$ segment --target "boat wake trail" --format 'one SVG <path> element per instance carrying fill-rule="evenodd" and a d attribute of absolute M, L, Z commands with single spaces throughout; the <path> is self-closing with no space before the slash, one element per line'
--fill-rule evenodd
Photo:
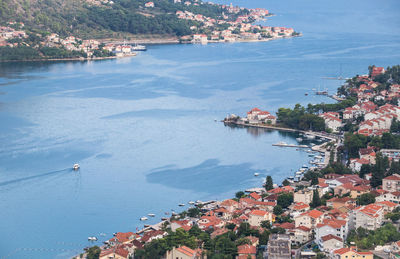
<path fill-rule="evenodd" d="M 53 175 L 55 174 L 59 174 L 63 172 L 68 172 L 73 170 L 71 168 L 67 168 L 61 170 L 53 171 L 41 174 L 27 177 L 16 179 L 8 181 L 0 182 L 0 187 L 8 185 L 22 182 L 34 179 L 41 178 L 47 176 Z"/>

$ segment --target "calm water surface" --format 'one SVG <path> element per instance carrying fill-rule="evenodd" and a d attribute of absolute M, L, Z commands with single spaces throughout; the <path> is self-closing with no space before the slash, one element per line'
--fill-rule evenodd
<path fill-rule="evenodd" d="M 333 91 L 340 85 L 340 81 L 320 79 L 325 76 L 350 76 L 367 72 L 368 65 L 390 66 L 400 63 L 400 42 L 399 1 L 387 1 L 317 1 L 305 0 L 233 1 L 234 5 L 267 8 L 278 15 L 263 23 L 268 25 L 292 26 L 303 33 L 304 37 L 259 43 L 151 46 L 148 51 L 132 58 L 94 62 L 4 64 L 0 66 L 0 231 L 0 257 L 13 258 L 66 258 L 88 245 L 86 240 L 88 236 L 106 233 L 108 239 L 112 232 L 134 230 L 141 225 L 138 219 L 148 213 L 154 213 L 158 216 L 149 223 L 154 223 L 166 211 L 177 208 L 179 203 L 191 200 L 221 199 L 232 196 L 236 191 L 260 185 L 267 174 L 272 176 L 277 183 L 308 161 L 307 153 L 270 146 L 279 141 L 296 142 L 293 136 L 273 131 L 228 128 L 214 119 L 220 120 L 229 113 L 243 114 L 254 106 L 274 112 L 280 107 L 302 103 L 333 102 L 328 98 L 304 94 L 319 86 Z M 69 170 L 76 161 L 82 165 L 78 173 Z M 254 172 L 260 172 L 260 177 L 253 177 Z M 24 248 L 45 250 L 20 250 Z"/>

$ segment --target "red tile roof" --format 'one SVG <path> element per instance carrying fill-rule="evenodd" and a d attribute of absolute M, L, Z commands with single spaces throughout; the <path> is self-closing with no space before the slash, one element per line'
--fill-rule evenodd
<path fill-rule="evenodd" d="M 392 176 L 385 177 L 384 180 L 393 180 L 400 181 L 400 177 L 399 177 L 395 175 L 390 175 Z"/>
<path fill-rule="evenodd" d="M 184 246 L 182 246 L 176 249 L 176 250 L 188 256 L 193 257 L 196 255 L 196 252 L 188 247 Z"/>
<path fill-rule="evenodd" d="M 320 211 L 313 209 L 315 210 L 308 211 L 301 214 L 302 216 L 307 215 L 313 218 L 318 218 L 322 216 L 323 214 L 324 213 Z"/>
<path fill-rule="evenodd" d="M 256 247 L 251 245 L 246 244 L 244 245 L 238 246 L 238 254 L 256 254 Z"/>
<path fill-rule="evenodd" d="M 261 196 L 254 192 L 249 195 L 249 196 L 254 199 L 257 200 L 261 199 L 262 197 Z"/>
<path fill-rule="evenodd" d="M 263 217 L 264 216 L 267 214 L 268 214 L 268 212 L 260 210 L 255 210 L 251 211 L 250 215 L 261 216 Z"/>
<path fill-rule="evenodd" d="M 342 238 L 335 236 L 331 234 L 327 235 L 322 237 L 321 238 L 324 242 L 332 239 L 335 239 L 339 241 L 343 241 Z"/>

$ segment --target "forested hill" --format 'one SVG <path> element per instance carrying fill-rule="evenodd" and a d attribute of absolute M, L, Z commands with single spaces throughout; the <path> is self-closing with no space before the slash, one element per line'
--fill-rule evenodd
<path fill-rule="evenodd" d="M 146 8 L 144 4 L 150 0 L 38 0 L 0 0 L 0 23 L 4 24 L 9 21 L 23 22 L 26 29 L 40 33 L 53 32 L 63 36 L 71 35 L 79 36 L 83 38 L 101 38 L 114 36 L 118 33 L 145 34 L 164 34 L 180 36 L 190 34 L 190 26 L 197 25 L 195 21 L 178 19 L 175 14 L 178 10 L 183 11 L 187 10 L 198 14 L 202 14 L 209 17 L 217 18 L 221 17 L 223 10 L 220 6 L 201 2 L 196 0 L 187 0 L 192 3 L 188 6 L 183 3 L 174 3 L 173 0 L 152 0 L 155 6 L 152 8 Z"/>

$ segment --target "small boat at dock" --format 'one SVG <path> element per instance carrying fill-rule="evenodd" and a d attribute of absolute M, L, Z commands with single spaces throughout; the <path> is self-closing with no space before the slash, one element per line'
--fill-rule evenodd
<path fill-rule="evenodd" d="M 145 45 L 142 45 L 136 44 L 130 48 L 134 51 L 146 51 L 147 49 Z"/>
<path fill-rule="evenodd" d="M 196 204 L 195 203 L 194 201 L 189 201 L 188 203 L 192 205 Z"/>
<path fill-rule="evenodd" d="M 141 221 L 145 221 L 149 219 L 146 217 L 141 217 L 140 219 Z"/>
<path fill-rule="evenodd" d="M 88 237 L 88 241 L 97 241 L 98 240 L 97 237 L 91 236 L 92 237 Z"/>
<path fill-rule="evenodd" d="M 295 139 L 299 142 L 303 141 L 303 139 L 299 137 Z"/>
<path fill-rule="evenodd" d="M 305 135 L 307 139 L 315 139 L 315 136 L 310 134 L 307 134 Z"/>
<path fill-rule="evenodd" d="M 168 218 L 164 217 L 162 217 L 161 220 L 164 221 L 168 220 Z"/>

